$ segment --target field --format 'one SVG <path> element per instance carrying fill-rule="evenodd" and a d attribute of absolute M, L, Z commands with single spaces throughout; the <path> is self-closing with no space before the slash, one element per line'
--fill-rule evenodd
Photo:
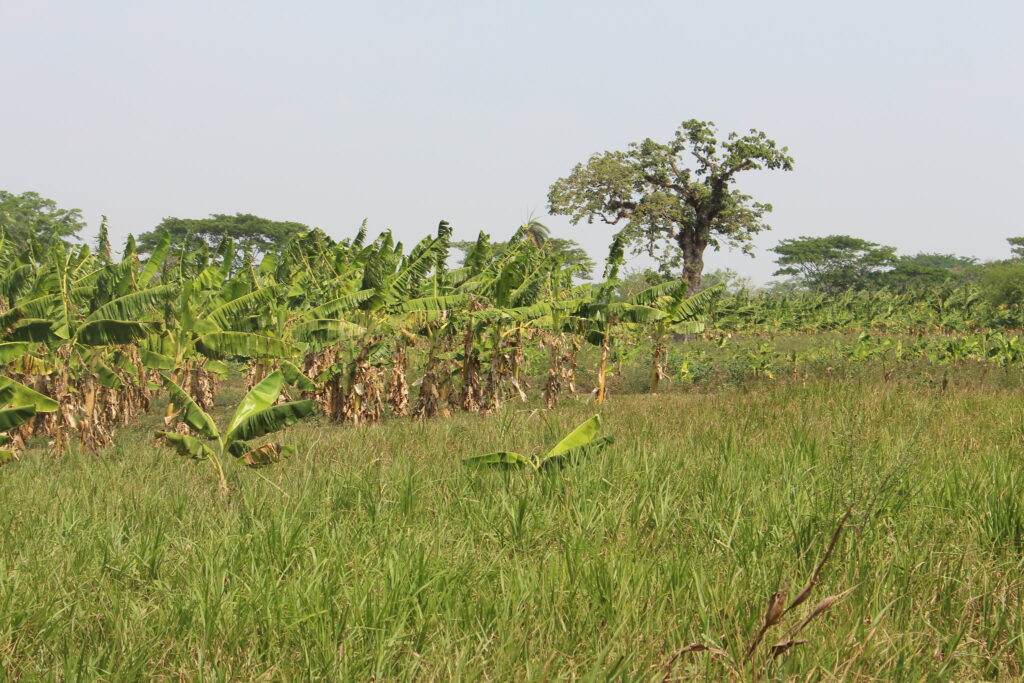
<path fill-rule="evenodd" d="M 364 227 L 350 240 L 303 233 L 258 260 L 226 237 L 213 249 L 190 250 L 167 233 L 143 256 L 131 237 L 117 262 L 108 248 L 21 249 L 0 242 L 0 667 L 12 680 L 674 680 L 911 680 L 1020 679 L 1024 672 L 1019 592 L 1024 513 L 1020 504 L 1024 306 L 1000 303 L 982 283 L 825 293 L 729 290 L 722 284 L 692 293 L 677 279 L 626 287 L 622 233 L 613 240 L 600 282 L 578 282 L 551 243 L 523 226 L 504 244 L 481 233 L 455 269 L 445 222 L 410 248 L 386 232 L 371 241 Z M 535 460 L 581 423 L 588 425 L 555 460 Z M 509 466 L 482 466 L 478 455 Z"/>
<path fill-rule="evenodd" d="M 599 407 L 591 399 L 567 400 L 547 413 L 514 401 L 490 415 L 459 413 L 447 420 L 394 420 L 358 427 L 307 420 L 280 437 L 298 448 L 294 458 L 270 470 L 229 469 L 230 495 L 218 494 L 211 466 L 184 461 L 151 441 L 160 410 L 114 435 L 114 444 L 94 455 L 71 447 L 61 460 L 33 448 L 0 475 L 0 661 L 8 679 L 131 680 L 146 676 L 177 680 L 473 680 L 612 679 L 1017 680 L 1024 672 L 1021 567 L 1024 533 L 1021 487 L 1021 371 L 967 362 L 894 374 L 873 363 L 770 381 L 749 380 L 679 387 L 658 396 L 619 392 Z M 545 472 L 473 470 L 460 463 L 467 456 L 500 449 L 536 452 L 597 411 L 615 445 L 574 467 Z M 774 592 L 788 586 L 790 600 L 807 583 L 848 507 L 853 509 L 809 599 L 771 629 L 749 659 L 745 654 Z M 847 593 L 794 636 L 806 641 L 773 658 L 769 648 L 826 597 Z M 239 392 L 229 389 L 218 395 L 215 414 L 233 408 Z M 692 643 L 713 649 L 679 653 Z"/>

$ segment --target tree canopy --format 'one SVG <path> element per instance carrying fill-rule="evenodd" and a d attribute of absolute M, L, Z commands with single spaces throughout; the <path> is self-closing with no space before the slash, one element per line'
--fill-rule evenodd
<path fill-rule="evenodd" d="M 803 237 L 781 240 L 779 244 L 770 250 L 779 255 L 775 262 L 781 267 L 774 274 L 794 276 L 811 288 L 832 292 L 865 287 L 877 273 L 890 268 L 896 264 L 895 248 L 881 245 L 861 239 L 844 235 L 830 235 L 823 237 Z"/>
<path fill-rule="evenodd" d="M 80 209 L 64 209 L 59 207 L 55 201 L 41 196 L 35 192 L 26 192 L 17 195 L 0 189 L 0 231 L 14 244 L 19 248 L 25 248 L 34 238 L 42 247 L 48 247 L 56 241 L 65 241 L 75 238 L 85 225 Z"/>
<path fill-rule="evenodd" d="M 546 238 L 538 248 L 544 249 L 561 261 L 563 268 L 571 273 L 574 278 L 591 278 L 595 263 L 581 246 L 576 241 L 560 238 Z M 450 246 L 463 252 L 459 265 L 465 266 L 471 252 L 479 243 L 479 239 L 475 241 L 453 241 Z M 498 258 L 507 250 L 512 242 L 489 242 L 489 246 L 492 257 Z"/>
<path fill-rule="evenodd" d="M 212 214 L 209 218 L 187 219 L 172 217 L 165 218 L 152 230 L 139 235 L 137 241 L 138 251 L 142 254 L 152 253 L 165 231 L 170 234 L 172 247 L 183 247 L 188 250 L 212 249 L 227 236 L 235 242 L 237 258 L 242 258 L 246 252 L 257 255 L 278 249 L 289 238 L 309 231 L 309 227 L 301 223 L 288 221 L 276 221 L 249 214 Z"/>
<path fill-rule="evenodd" d="M 899 256 L 891 269 L 879 275 L 878 280 L 880 285 L 902 290 L 954 284 L 963 281 L 975 271 L 978 259 L 951 254 L 931 253 L 918 253 L 920 254 Z"/>
<path fill-rule="evenodd" d="M 743 136 L 733 132 L 720 141 L 713 122 L 690 120 L 683 123 L 666 144 L 649 139 L 629 145 L 627 151 L 608 151 L 591 156 L 587 162 L 578 164 L 568 176 L 559 179 L 549 188 L 549 212 L 570 217 L 573 223 L 601 221 L 613 225 L 624 223 L 622 233 L 636 251 L 646 251 L 670 267 L 682 261 L 682 274 L 691 291 L 699 290 L 706 247 L 719 248 L 723 244 L 750 251 L 752 235 L 770 228 L 764 220 L 772 205 L 759 202 L 735 188 L 736 176 L 745 170 L 792 170 L 794 163 L 787 150 L 756 129 Z"/>

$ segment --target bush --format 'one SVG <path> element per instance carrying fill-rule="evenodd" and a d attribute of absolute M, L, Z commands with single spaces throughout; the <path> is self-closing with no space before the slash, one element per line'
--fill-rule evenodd
<path fill-rule="evenodd" d="M 998 306 L 1010 306 L 1024 303 L 1024 261 L 1005 261 L 987 264 L 981 272 L 981 286 L 983 296 L 992 304 Z"/>

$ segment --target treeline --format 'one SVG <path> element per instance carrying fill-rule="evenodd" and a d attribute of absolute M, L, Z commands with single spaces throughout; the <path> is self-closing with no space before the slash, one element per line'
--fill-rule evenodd
<path fill-rule="evenodd" d="M 941 253 L 897 254 L 897 248 L 846 235 L 827 235 L 784 239 L 771 249 L 778 267 L 774 274 L 782 278 L 764 287 L 756 287 L 733 269 L 719 269 L 701 273 L 700 289 L 721 285 L 732 291 L 743 289 L 783 293 L 801 291 L 834 295 L 845 292 L 885 289 L 900 292 L 940 289 L 972 284 L 994 305 L 1010 305 L 1024 302 L 1024 237 L 1011 237 L 1007 259 L 983 262 L 973 257 Z M 151 254 L 164 235 L 169 235 L 173 252 L 209 254 L 227 237 L 235 244 L 234 268 L 260 261 L 266 254 L 284 251 L 294 242 L 308 240 L 331 246 L 340 244 L 321 230 L 295 221 L 277 221 L 249 214 L 214 214 L 204 218 L 168 217 L 133 239 L 133 247 L 142 257 Z M 86 225 L 79 210 L 61 208 L 53 201 L 30 191 L 19 195 L 0 191 L 0 233 L 18 249 L 45 250 L 59 241 L 67 245 L 81 237 Z M 532 218 L 523 225 L 525 238 L 556 256 L 573 277 L 584 282 L 596 276 L 594 259 L 574 240 L 552 237 L 547 227 Z M 625 273 L 617 289 L 622 301 L 650 286 L 686 279 L 679 256 L 668 249 L 657 255 L 659 266 Z M 102 221 L 95 241 L 94 252 L 109 263 L 113 258 L 106 221 Z M 463 267 L 476 240 L 452 240 L 453 266 Z M 489 246 L 499 256 L 510 244 L 496 240 Z M 623 231 L 627 244 L 635 240 Z"/>

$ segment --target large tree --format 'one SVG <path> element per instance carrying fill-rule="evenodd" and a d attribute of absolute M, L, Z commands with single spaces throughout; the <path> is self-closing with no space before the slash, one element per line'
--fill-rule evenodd
<path fill-rule="evenodd" d="M 781 240 L 779 244 L 770 250 L 779 255 L 775 262 L 781 267 L 774 274 L 796 276 L 802 283 L 812 288 L 828 292 L 862 288 L 871 282 L 881 273 L 896 265 L 895 248 L 844 235 L 831 235 L 823 237 L 803 237 Z"/>
<path fill-rule="evenodd" d="M 301 223 L 286 221 L 276 221 L 249 214 L 212 214 L 209 218 L 189 219 L 170 217 L 166 218 L 152 230 L 138 235 L 138 251 L 143 254 L 150 253 L 157 245 L 164 231 L 170 233 L 172 247 L 183 246 L 190 250 L 214 248 L 225 237 L 231 237 L 237 248 L 238 259 L 246 253 L 257 255 L 277 249 L 289 238 L 309 231 L 309 227 Z"/>
<path fill-rule="evenodd" d="M 879 275 L 877 280 L 880 285 L 897 289 L 919 289 L 960 283 L 976 275 L 978 268 L 977 259 L 953 254 L 931 253 L 919 253 L 915 255 L 907 255 L 898 257 L 892 269 Z"/>
<path fill-rule="evenodd" d="M 656 254 L 669 268 L 681 259 L 682 274 L 691 291 L 699 290 L 706 247 L 720 248 L 723 243 L 749 251 L 753 235 L 770 227 L 763 220 L 771 205 L 755 201 L 735 188 L 736 176 L 743 171 L 762 169 L 792 170 L 793 162 L 786 147 L 780 147 L 762 131 L 752 130 L 743 136 L 733 132 L 720 141 L 714 123 L 692 119 L 683 123 L 666 144 L 649 139 L 630 145 L 627 151 L 608 151 L 594 155 L 585 163 L 578 164 L 569 175 L 556 181 L 549 190 L 549 212 L 571 217 L 573 223 L 601 221 L 613 225 L 624 223 L 623 233 L 634 248 Z"/>
<path fill-rule="evenodd" d="M 64 241 L 76 237 L 79 231 L 86 226 L 79 209 L 61 209 L 54 200 L 45 198 L 34 192 L 25 192 L 19 195 L 0 190 L 0 231 L 19 248 L 24 248 L 33 238 L 45 247 L 57 241 Z"/>

